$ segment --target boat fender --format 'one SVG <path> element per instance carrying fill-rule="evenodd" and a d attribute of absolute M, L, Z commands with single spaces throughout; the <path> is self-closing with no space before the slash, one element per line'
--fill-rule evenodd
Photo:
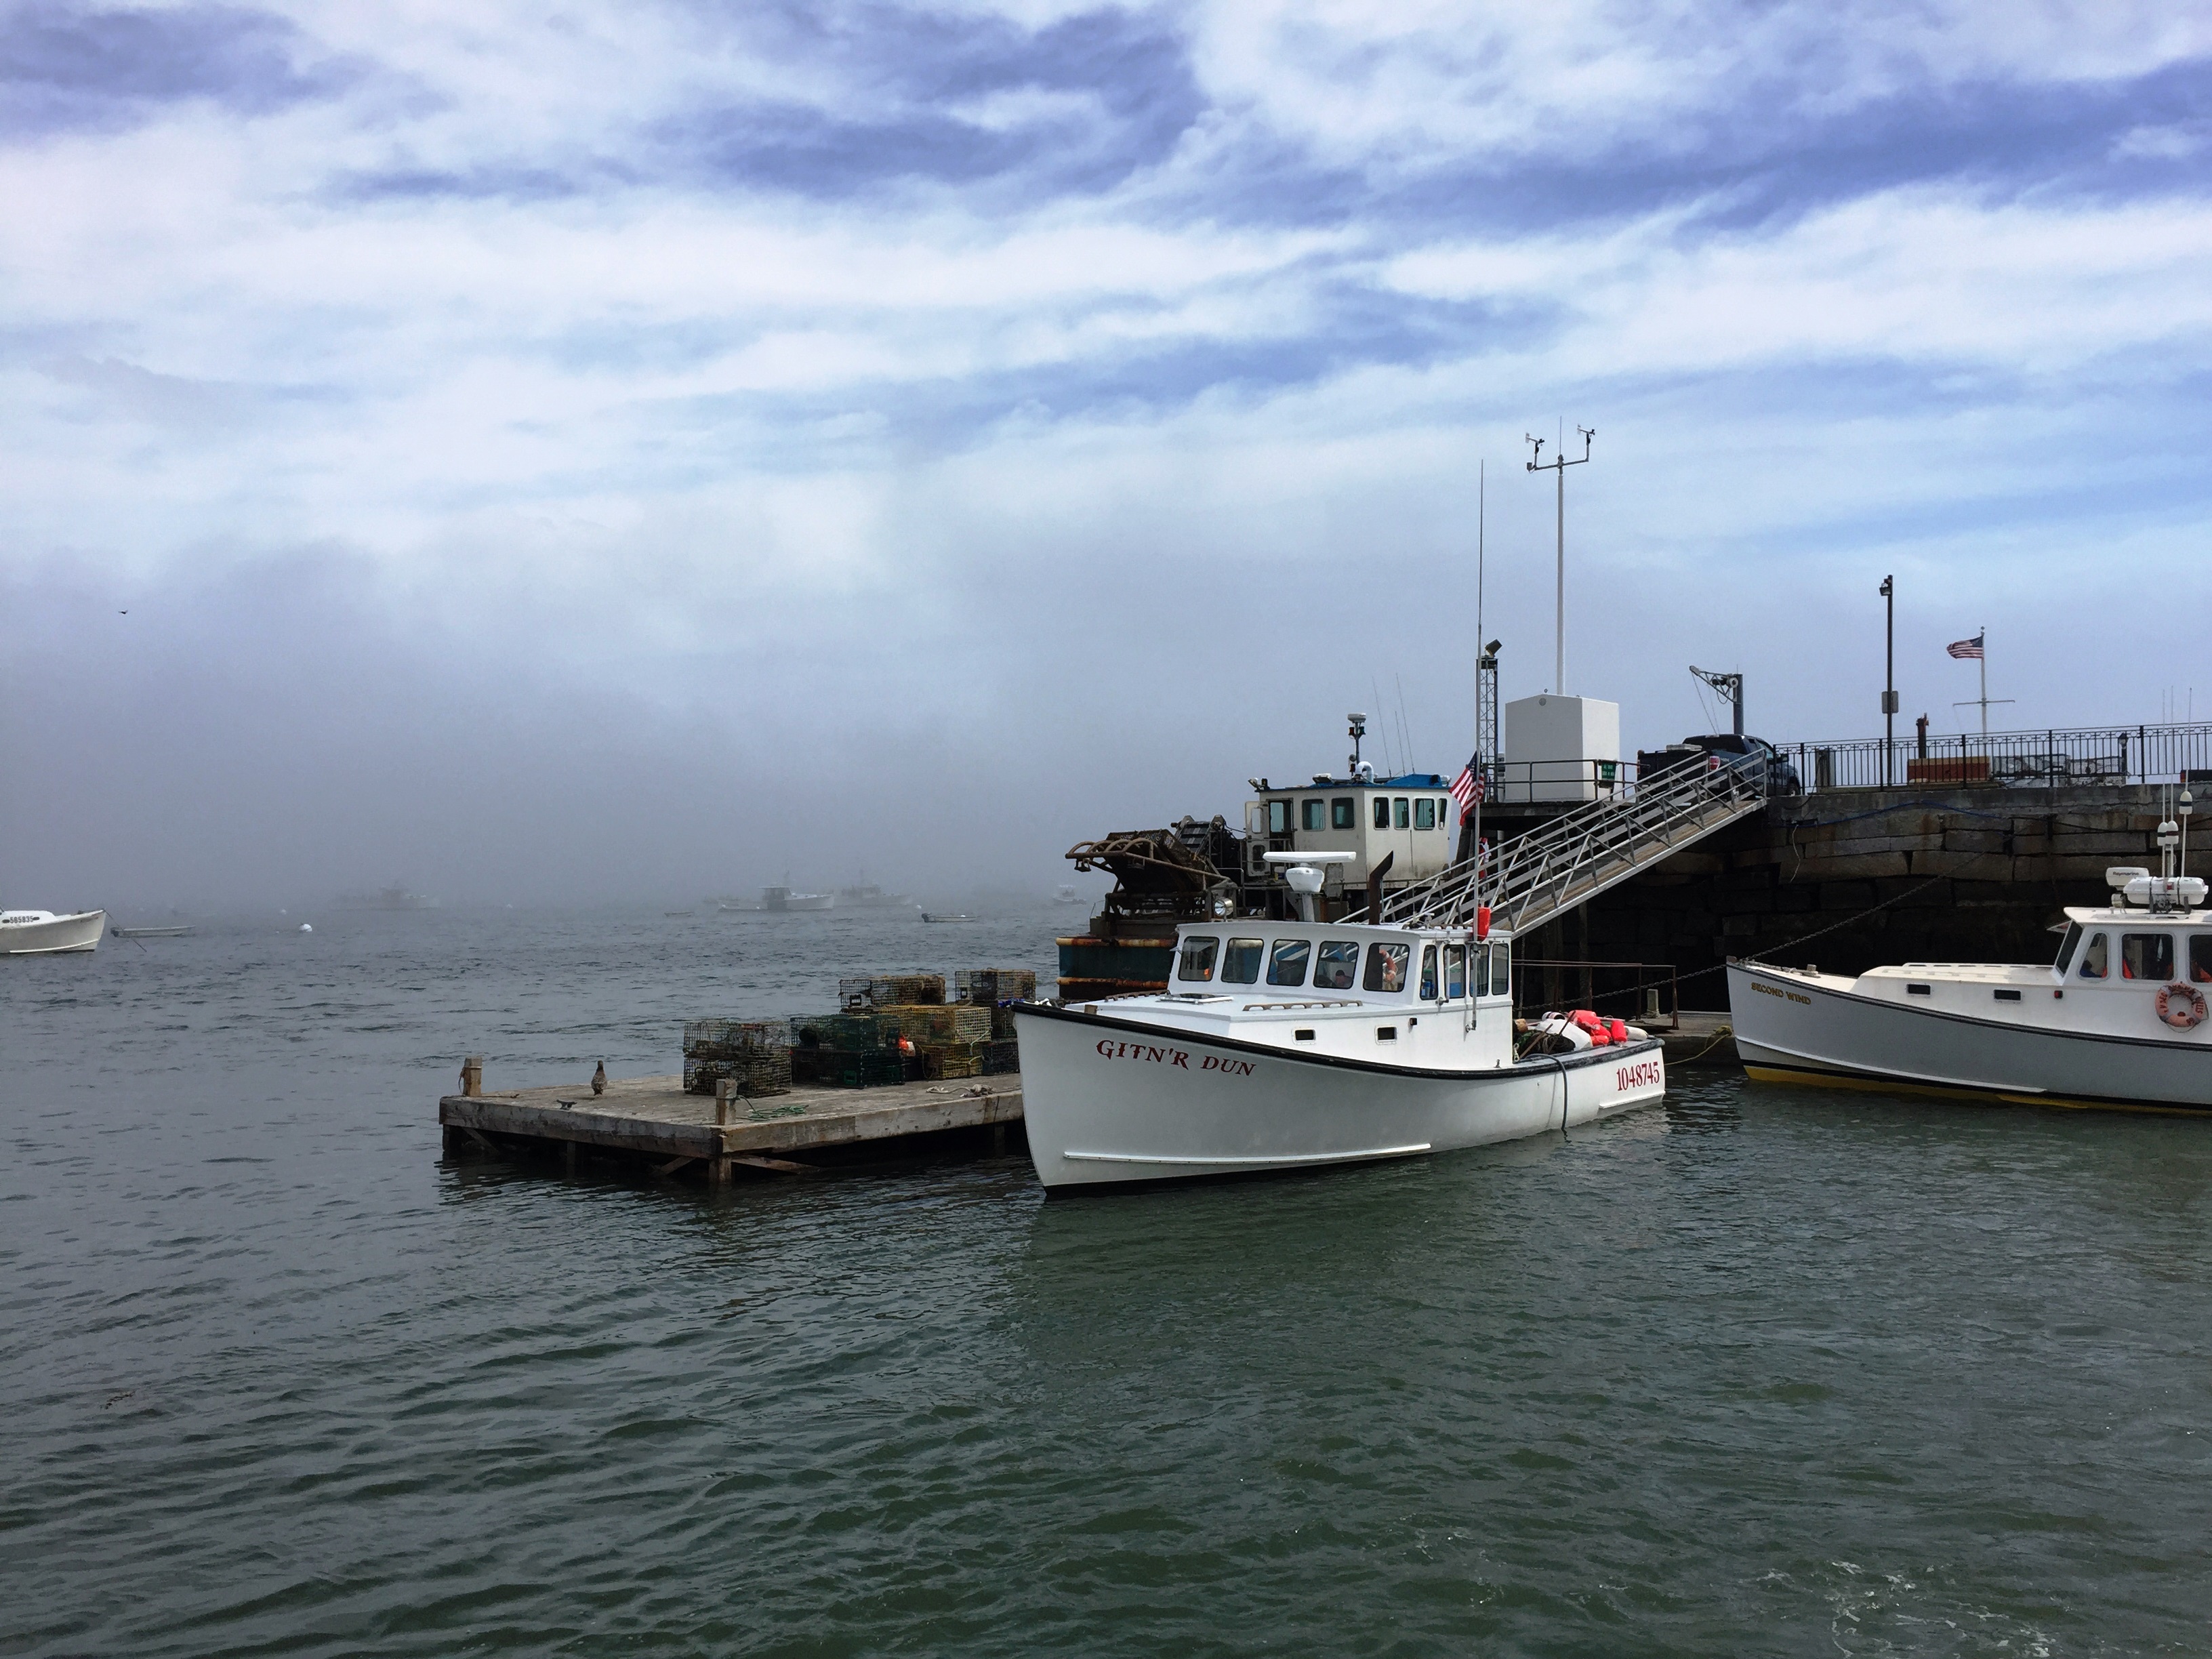
<path fill-rule="evenodd" d="M 2156 994 L 2156 1009 L 2159 1018 L 2171 1028 L 2185 1031 L 2192 1029 L 2206 1019 L 2208 1010 L 2206 998 L 2192 986 L 2185 982 L 2176 982 L 2161 988 Z"/>
<path fill-rule="evenodd" d="M 1571 1017 L 1576 1026 L 1587 1034 L 1592 1046 L 1609 1046 L 1614 1040 L 1608 1022 L 1588 1010 L 1576 1010 Z"/>
<path fill-rule="evenodd" d="M 1533 1045 L 1536 1052 L 1546 1053 L 1578 1052 L 1593 1047 L 1592 1036 L 1568 1015 L 1553 1014 L 1537 1023 L 1533 1031 L 1537 1042 Z"/>

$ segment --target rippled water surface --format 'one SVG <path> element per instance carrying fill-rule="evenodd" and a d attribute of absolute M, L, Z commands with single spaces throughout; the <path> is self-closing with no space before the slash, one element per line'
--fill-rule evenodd
<path fill-rule="evenodd" d="M 840 970 L 1049 960 L 1060 911 L 949 930 L 901 919 L 439 914 L 239 923 L 70 960 L 0 962 L 0 1652 L 46 1654 L 859 1653 L 2144 1653 L 2211 1650 L 2212 1126 L 1754 1088 L 1724 1073 L 1684 1073 L 1665 1107 L 1563 1139 L 1319 1175 L 1045 1203 L 1024 1159 L 938 1159 L 729 1193 L 441 1158 L 434 1109 L 465 1052 L 485 1052 L 490 1087 L 672 1070 L 685 1013 L 783 1013 L 822 1005 Z"/>

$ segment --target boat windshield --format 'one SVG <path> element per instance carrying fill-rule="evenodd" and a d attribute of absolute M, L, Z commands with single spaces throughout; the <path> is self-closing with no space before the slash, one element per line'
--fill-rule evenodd
<path fill-rule="evenodd" d="M 1304 985 L 1311 946 L 1310 941 L 1304 939 L 1281 939 L 1276 942 L 1269 960 L 1267 982 L 1270 986 L 1295 987 Z"/>
<path fill-rule="evenodd" d="M 1184 939 L 1177 975 L 1184 981 L 1212 981 L 1219 941 L 1218 937 L 1192 936 Z"/>
<path fill-rule="evenodd" d="M 1250 985 L 1258 981 L 1263 953 L 1263 940 L 1256 938 L 1243 939 L 1231 938 L 1228 942 L 1221 969 L 1224 982 Z"/>
<path fill-rule="evenodd" d="M 2101 979 L 2106 977 L 2108 969 L 2108 950 L 2107 935 L 2101 931 L 2090 936 L 2079 968 L 2079 976 L 2084 979 Z"/>
<path fill-rule="evenodd" d="M 2122 978 L 2166 981 L 2172 977 L 2172 934 L 2164 931 L 2154 933 L 2132 933 L 2122 935 Z"/>
<path fill-rule="evenodd" d="M 1410 952 L 1409 945 L 1375 943 L 1370 945 L 1363 988 L 1368 990 L 1389 994 L 1401 993 L 1405 987 Z M 2212 946 L 2212 935 L 2203 936 L 2207 946 Z M 2207 963 L 2212 963 L 2212 949 L 2207 951 Z"/>
<path fill-rule="evenodd" d="M 1315 988 L 1344 990 L 1352 988 L 1362 948 L 1357 941 L 1323 941 L 1320 946 L 1313 977 Z"/>
<path fill-rule="evenodd" d="M 2063 977 L 2069 968 L 2075 953 L 2080 943 L 2083 931 L 2079 923 L 2069 922 L 2059 949 L 2055 966 L 2058 976 Z"/>

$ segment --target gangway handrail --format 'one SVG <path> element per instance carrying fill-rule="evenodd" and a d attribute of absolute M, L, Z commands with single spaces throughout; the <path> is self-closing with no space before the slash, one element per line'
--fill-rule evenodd
<path fill-rule="evenodd" d="M 1765 781 L 1741 768 L 1723 767 L 1707 771 L 1669 769 L 1629 796 L 1601 797 L 1492 849 L 1486 864 L 1462 864 L 1389 895 L 1381 908 L 1382 922 L 1447 928 L 1472 926 L 1479 906 L 1489 907 L 1493 925 L 1509 932 L 1525 929 L 1607 889 L 1765 805 Z"/>

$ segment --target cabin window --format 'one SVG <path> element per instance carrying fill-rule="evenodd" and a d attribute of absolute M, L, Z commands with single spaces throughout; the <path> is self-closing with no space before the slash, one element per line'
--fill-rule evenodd
<path fill-rule="evenodd" d="M 1449 830 L 1451 823 L 1449 813 L 1450 805 L 1449 798 L 1439 798 L 1436 802 L 1436 807 L 1438 826 Z"/>
<path fill-rule="evenodd" d="M 1283 939 L 1277 941 L 1271 954 L 1267 978 L 1271 986 L 1295 987 L 1304 985 L 1311 948 L 1310 941 L 1304 939 Z"/>
<path fill-rule="evenodd" d="M 1187 981 L 1207 982 L 1212 980 L 1219 943 L 1218 937 L 1191 936 L 1185 939 L 1182 949 L 1178 976 Z"/>
<path fill-rule="evenodd" d="M 1406 944 L 1375 944 L 1370 945 L 1363 988 L 1370 991 L 1389 994 L 1401 993 L 1405 987 L 1411 948 Z M 2206 936 L 2208 944 L 2212 944 L 2212 936 Z"/>
<path fill-rule="evenodd" d="M 1437 995 L 1437 951 L 1435 944 L 1425 944 L 1422 949 L 1419 994 L 1423 1000 L 1433 1000 Z"/>
<path fill-rule="evenodd" d="M 1221 969 L 1224 982 L 1250 985 L 1258 982 L 1263 951 L 1263 940 L 1255 939 L 1230 939 Z"/>
<path fill-rule="evenodd" d="M 2056 964 L 2056 971 L 2062 979 L 2068 971 L 2082 936 L 2082 930 L 2078 923 L 2069 922 L 2060 948 Z"/>
<path fill-rule="evenodd" d="M 1336 798 L 1332 802 L 1332 827 L 1336 830 L 1347 830 L 1356 828 L 1356 800 L 1352 798 Z"/>
<path fill-rule="evenodd" d="M 1291 803 L 1285 800 L 1270 800 L 1267 804 L 1268 833 L 1272 835 L 1284 835 L 1291 832 Z"/>
<path fill-rule="evenodd" d="M 1389 827 L 1390 813 L 1389 799 L 1384 795 L 1374 798 L 1373 807 L 1373 827 L 1376 830 L 1386 830 Z"/>
<path fill-rule="evenodd" d="M 2089 936 L 2078 975 L 2084 979 L 2102 979 L 2108 975 L 2108 947 L 2107 936 L 2100 932 Z"/>
<path fill-rule="evenodd" d="M 1510 945 L 1501 942 L 1485 946 L 1485 954 L 1489 960 L 1488 983 L 1488 994 L 1494 996 L 1510 995 Z"/>
<path fill-rule="evenodd" d="M 2192 934 L 2190 940 L 2190 952 L 2191 980 L 2197 983 L 2212 983 L 2212 934 Z"/>
<path fill-rule="evenodd" d="M 1431 830 L 1437 827 L 1436 803 L 1432 798 L 1421 798 L 1414 803 L 1414 826 L 1417 830 Z"/>
<path fill-rule="evenodd" d="M 1394 799 L 1395 828 L 1403 830 L 1409 828 L 1409 818 L 1410 803 L 1408 798 L 1401 798 Z"/>
<path fill-rule="evenodd" d="M 1357 941 L 1324 941 L 1320 946 L 1312 981 L 1316 989 L 1347 990 L 1352 988 L 1362 949 Z"/>
<path fill-rule="evenodd" d="M 1466 974 L 1466 946 L 1456 944 L 1445 947 L 1445 981 L 1447 996 L 1454 1000 L 1467 995 Z"/>
<path fill-rule="evenodd" d="M 2128 933 L 2122 936 L 2122 978 L 2165 981 L 2172 978 L 2172 934 L 2165 932 Z"/>
<path fill-rule="evenodd" d="M 1310 831 L 1321 831 L 1324 825 L 1325 802 L 1317 797 L 1302 801 L 1302 829 Z"/>

